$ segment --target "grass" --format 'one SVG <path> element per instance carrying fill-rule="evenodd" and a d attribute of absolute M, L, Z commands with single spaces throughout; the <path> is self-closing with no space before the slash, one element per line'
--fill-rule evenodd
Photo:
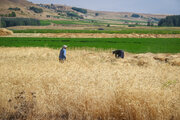
<path fill-rule="evenodd" d="M 0 119 L 3 120 L 179 120 L 180 116 L 180 103 L 179 99 L 180 95 L 180 66 L 173 64 L 173 62 L 180 61 L 180 54 L 173 55 L 171 54 L 133 54 L 125 53 L 125 59 L 116 59 L 111 52 L 99 52 L 84 50 L 71 50 L 67 49 L 67 59 L 63 64 L 58 61 L 59 50 L 44 48 L 12 48 L 0 47 L 0 97 Z M 168 63 L 163 62 L 153 59 L 155 56 L 169 59 Z"/>
<path fill-rule="evenodd" d="M 47 20 L 40 20 L 40 25 L 42 26 L 46 26 L 51 24 L 51 22 Z"/>
<path fill-rule="evenodd" d="M 71 48 L 88 48 L 107 49 L 122 49 L 128 52 L 135 53 L 144 53 L 148 52 L 157 53 L 179 53 L 180 51 L 180 39 L 178 38 L 16 38 L 0 37 L 0 46 L 11 47 L 42 47 L 59 48 L 63 45 L 65 44 L 69 46 Z"/>
<path fill-rule="evenodd" d="M 153 29 L 130 29 L 114 30 L 61 30 L 45 29 L 28 29 L 24 30 L 13 30 L 14 33 L 104 33 L 115 34 L 113 33 L 118 34 L 130 34 L 134 33 L 143 34 L 180 34 L 180 30 L 173 30 L 163 29 L 165 30 L 161 29 L 157 30 Z"/>
<path fill-rule="evenodd" d="M 104 21 L 89 19 L 86 19 L 82 20 L 43 20 L 39 21 L 41 22 L 41 25 L 50 25 L 52 23 L 64 25 L 93 25 L 97 26 L 102 25 L 106 26 L 107 24 L 116 25 L 126 25 L 128 24 L 116 23 L 111 23 L 113 22 L 109 23 Z M 123 20 L 117 20 L 105 19 L 107 20 L 116 21 L 123 22 L 127 21 L 125 22 L 141 23 L 146 23 L 148 22 L 137 21 Z M 145 26 L 147 25 L 142 25 L 138 24 L 140 25 L 134 25 L 137 26 Z"/>
<path fill-rule="evenodd" d="M 138 21 L 128 20 L 118 19 L 120 20 L 114 19 L 105 19 L 108 20 L 115 21 L 124 22 L 137 23 L 146 23 L 147 25 L 147 22 L 145 21 Z"/>
<path fill-rule="evenodd" d="M 41 20 L 41 25 L 50 25 L 52 23 L 66 25 L 75 25 L 73 24 L 78 25 L 82 25 L 86 24 L 91 25 L 101 25 L 106 24 L 108 23 L 104 23 L 100 21 L 96 20 L 87 19 L 85 20 Z"/>

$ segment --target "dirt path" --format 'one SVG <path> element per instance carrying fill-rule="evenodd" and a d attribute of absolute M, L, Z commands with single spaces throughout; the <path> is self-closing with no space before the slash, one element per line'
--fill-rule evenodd
<path fill-rule="evenodd" d="M 70 38 L 180 38 L 180 34 L 114 34 L 98 33 L 14 33 L 13 35 L 9 35 L 6 37 L 53 37 Z"/>

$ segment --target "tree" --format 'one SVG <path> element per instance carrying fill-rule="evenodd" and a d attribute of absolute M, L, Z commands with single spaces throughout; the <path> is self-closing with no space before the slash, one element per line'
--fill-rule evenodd
<path fill-rule="evenodd" d="M 99 13 L 95 13 L 95 16 L 99 16 Z"/>
<path fill-rule="evenodd" d="M 15 8 L 10 8 L 7 10 L 13 10 L 18 11 L 22 10 L 21 9 L 17 7 Z"/>
<path fill-rule="evenodd" d="M 148 26 L 153 26 L 154 25 L 152 21 L 150 20 L 148 20 L 147 25 Z"/>
<path fill-rule="evenodd" d="M 128 25 L 128 27 L 137 27 L 133 24 L 129 24 L 131 25 Z"/>
<path fill-rule="evenodd" d="M 71 19 L 76 18 L 84 19 L 83 16 L 79 16 L 77 13 L 73 12 L 67 12 L 67 16 L 73 18 Z"/>
<path fill-rule="evenodd" d="M 30 10 L 34 11 L 36 13 L 42 13 L 43 11 L 43 9 L 34 7 L 30 7 Z"/>
<path fill-rule="evenodd" d="M 131 17 L 139 18 L 141 16 L 137 14 L 132 14 Z"/>
<path fill-rule="evenodd" d="M 164 19 L 162 19 L 159 21 L 158 26 L 176 26 L 180 27 L 180 15 L 175 15 L 173 16 L 168 16 Z"/>
<path fill-rule="evenodd" d="M 14 12 L 12 12 L 12 17 L 16 17 L 16 13 Z"/>
<path fill-rule="evenodd" d="M 78 12 L 80 12 L 86 14 L 87 12 L 87 10 L 82 8 L 72 7 L 72 9 Z"/>
<path fill-rule="evenodd" d="M 123 16 L 127 18 L 129 16 L 127 15 Z"/>
<path fill-rule="evenodd" d="M 46 15 L 47 18 L 50 18 L 50 15 Z"/>
<path fill-rule="evenodd" d="M 11 13 L 7 16 L 12 17 L 16 17 L 16 13 L 14 12 Z"/>

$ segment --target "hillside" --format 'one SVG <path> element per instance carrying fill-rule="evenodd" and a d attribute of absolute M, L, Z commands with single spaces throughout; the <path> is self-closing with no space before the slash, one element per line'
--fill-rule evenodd
<path fill-rule="evenodd" d="M 134 21 L 147 22 L 149 20 L 154 22 L 158 22 L 161 18 L 164 18 L 168 15 L 164 15 L 148 14 L 138 13 L 122 12 L 117 12 L 101 11 L 96 11 L 83 8 L 77 8 L 80 9 L 85 10 L 88 12 L 86 13 L 82 13 L 81 11 L 79 12 L 73 9 L 75 7 L 61 5 L 59 4 L 36 4 L 41 7 L 46 8 L 53 11 L 57 13 L 62 17 L 62 16 L 69 17 L 65 14 L 67 14 L 67 12 L 71 12 L 75 13 L 79 16 L 81 16 L 86 19 L 105 20 L 103 21 L 119 22 L 117 23 L 121 22 L 124 23 L 125 21 L 123 20 Z"/>
<path fill-rule="evenodd" d="M 117 23 L 121 22 L 122 23 L 130 23 L 133 21 L 134 23 L 138 21 L 143 23 L 144 22 L 148 22 L 146 21 L 150 20 L 157 23 L 160 20 L 158 19 L 164 18 L 167 16 L 165 15 L 158 15 L 137 13 L 121 12 L 114 12 L 100 11 L 86 10 L 88 9 L 79 8 L 77 9 L 81 9 L 87 11 L 86 13 L 80 12 L 76 10 L 72 9 L 73 7 L 61 5 L 51 4 L 50 5 L 46 4 L 34 4 L 25 0 L 0 0 L 0 15 L 7 15 L 13 12 L 11 11 L 13 11 L 16 13 L 16 17 L 25 17 L 29 18 L 46 19 L 65 19 L 70 18 L 87 19 L 102 20 L 106 22 L 110 22 Z M 30 10 L 30 7 L 34 7 L 38 9 L 42 9 L 43 12 L 39 13 L 37 13 L 32 10 Z M 12 10 L 16 8 L 20 9 L 18 10 Z"/>
<path fill-rule="evenodd" d="M 15 12 L 17 17 L 21 17 L 34 18 L 39 18 L 43 19 L 46 18 L 46 15 L 55 15 L 58 14 L 50 10 L 43 8 L 41 9 L 43 9 L 43 13 L 35 13 L 34 11 L 30 10 L 30 7 L 42 8 L 34 4 L 25 0 L 0 0 L 0 14 L 3 15 L 9 14 L 13 11 Z M 10 8 L 14 8 L 12 9 L 17 8 L 21 10 L 9 10 Z"/>

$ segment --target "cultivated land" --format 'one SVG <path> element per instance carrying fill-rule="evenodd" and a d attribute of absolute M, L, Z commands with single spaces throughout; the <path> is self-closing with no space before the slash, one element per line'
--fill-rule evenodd
<path fill-rule="evenodd" d="M 100 25 L 85 25 L 73 24 L 65 25 L 59 24 L 61 25 L 37 26 L 29 26 L 11 27 L 7 28 L 10 29 L 15 33 L 12 35 L 7 36 L 10 37 L 52 37 L 71 38 L 180 38 L 180 28 L 176 27 L 151 27 L 143 26 L 129 27 L 126 25 L 122 25 L 107 27 L 104 25 L 98 26 Z M 99 30 L 99 29 L 103 29 L 104 30 Z"/>
<path fill-rule="evenodd" d="M 180 34 L 138 34 L 134 33 L 130 34 L 119 34 L 103 33 L 14 33 L 14 34 L 6 36 L 3 37 L 32 37 L 30 38 L 35 37 L 39 37 L 43 38 L 41 37 L 52 38 L 113 38 L 111 39 L 118 38 L 180 38 Z"/>
<path fill-rule="evenodd" d="M 29 119 L 27 120 L 38 119 L 48 120 L 51 119 L 85 119 L 98 119 L 133 120 L 179 120 L 180 116 L 180 54 L 154 54 L 150 53 L 142 54 L 135 54 L 125 53 L 125 59 L 115 59 L 111 52 L 112 51 L 105 51 L 75 50 L 68 50 L 67 55 L 67 61 L 64 63 L 59 63 L 58 58 L 59 50 L 44 48 L 7 48 L 1 47 L 0 50 L 0 97 L 0 119 Z"/>
<path fill-rule="evenodd" d="M 130 29 L 114 30 L 65 30 L 61 29 L 57 30 L 47 29 L 30 29 L 26 30 L 13 30 L 14 33 L 102 33 L 117 34 L 130 34 L 134 33 L 143 34 L 180 34 L 180 30 L 163 30 L 147 29 Z"/>
<path fill-rule="evenodd" d="M 1 16 L 13 12 L 9 8 L 19 7 L 21 11 L 15 11 L 17 17 L 24 17 L 40 19 L 40 26 L 20 26 L 8 27 L 7 29 L 12 30 L 14 33 L 5 29 L 0 29 L 0 39 L 0 116 L 0 120 L 10 120 L 14 119 L 33 120 L 180 120 L 180 27 L 157 27 L 158 20 L 167 16 L 165 15 L 138 14 L 142 16 L 138 18 L 131 17 L 132 13 L 104 12 L 87 10 L 86 14 L 80 13 L 67 6 L 51 4 L 49 9 L 36 5 L 25 0 L 0 0 L 0 12 Z M 58 63 L 59 48 L 64 44 L 68 45 L 67 56 L 65 63 Z M 125 52 L 125 59 L 116 59 L 111 51 L 116 49 L 123 49 Z M 80 19 L 61 15 L 70 12 L 74 12 L 84 17 L 84 19 Z M 32 6 L 42 8 L 44 12 L 39 14 L 28 9 Z M 147 26 L 147 20 L 152 20 L 153 26 Z"/>
<path fill-rule="evenodd" d="M 0 37 L 0 46 L 9 47 L 43 47 L 60 48 L 61 46 L 65 44 L 69 46 L 71 48 L 94 48 L 98 50 L 99 49 L 122 49 L 128 52 L 135 53 L 144 53 L 148 52 L 157 53 L 179 53 L 180 51 L 180 39 L 178 38 L 131 38 L 30 38 L 18 37 L 20 38 L 14 37 L 15 38 L 7 37 Z"/>
<path fill-rule="evenodd" d="M 24 26 L 12 27 L 8 27 L 8 29 L 10 29 L 15 33 L 101 33 L 118 34 L 130 34 L 134 33 L 143 34 L 180 34 L 180 28 L 178 27 L 151 27 L 143 26 L 129 27 L 126 25 L 116 25 L 108 27 L 107 28 L 107 24 L 105 25 L 88 25 L 72 24 L 66 25 L 61 24 L 57 25 L 41 26 Z M 103 29 L 104 30 L 99 30 L 99 29 Z"/>

